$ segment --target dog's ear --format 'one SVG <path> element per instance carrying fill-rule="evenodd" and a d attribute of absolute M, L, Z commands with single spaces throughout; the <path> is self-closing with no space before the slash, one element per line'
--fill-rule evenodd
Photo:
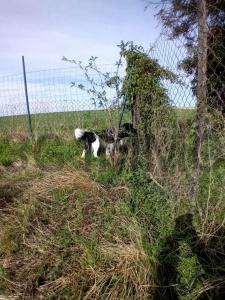
<path fill-rule="evenodd" d="M 129 130 L 131 125 L 130 123 L 124 123 L 122 126 L 123 129 L 125 130 Z"/>

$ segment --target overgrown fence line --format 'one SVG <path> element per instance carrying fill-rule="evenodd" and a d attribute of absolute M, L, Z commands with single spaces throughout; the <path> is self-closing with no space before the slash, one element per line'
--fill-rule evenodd
<path fill-rule="evenodd" d="M 98 107 L 87 93 L 77 86 L 83 85 L 86 89 L 91 88 L 86 76 L 78 66 L 69 66 L 65 63 L 66 68 L 60 68 L 30 72 L 26 71 L 26 77 L 29 106 L 33 129 L 38 132 L 45 122 L 48 127 L 62 126 L 63 128 L 71 126 L 71 119 L 79 126 L 87 126 L 85 119 L 89 115 L 94 118 L 98 124 L 99 113 L 106 108 L 110 108 L 110 103 L 107 104 L 108 107 Z M 161 64 L 178 75 L 180 82 L 172 84 L 166 81 L 162 82 L 168 92 L 171 106 L 180 109 L 191 109 L 195 108 L 196 100 L 192 92 L 190 79 L 183 73 L 178 70 L 177 65 L 180 57 L 183 57 L 184 53 L 181 41 L 175 43 L 167 40 L 165 36 L 161 36 L 150 50 L 149 55 L 155 59 Z M 26 117 L 27 113 L 27 107 L 24 89 L 24 80 L 22 72 L 20 74 L 0 77 L 0 127 L 2 132 L 18 129 L 24 130 L 28 126 Z M 111 64 L 98 66 L 100 71 L 115 76 L 116 66 Z M 107 98 L 113 100 L 116 96 L 115 90 L 111 88 L 106 88 Z M 98 85 L 101 79 L 97 73 L 93 71 L 90 75 Z M 125 74 L 125 64 L 119 70 L 119 75 L 123 81 Z M 76 84 L 71 85 L 72 82 Z"/>

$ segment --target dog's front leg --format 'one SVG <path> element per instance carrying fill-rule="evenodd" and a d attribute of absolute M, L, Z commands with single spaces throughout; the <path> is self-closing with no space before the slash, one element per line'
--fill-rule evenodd
<path fill-rule="evenodd" d="M 106 157 L 107 159 L 111 158 L 111 154 L 109 149 L 107 147 L 106 149 L 106 153 L 105 151 Z"/>

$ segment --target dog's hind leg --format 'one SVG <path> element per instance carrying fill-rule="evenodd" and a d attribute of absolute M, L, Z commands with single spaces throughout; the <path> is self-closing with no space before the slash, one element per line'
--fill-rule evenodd
<path fill-rule="evenodd" d="M 115 148 L 115 144 L 113 143 L 109 143 L 111 144 L 107 144 L 106 149 L 106 157 L 108 158 L 114 155 Z"/>
<path fill-rule="evenodd" d="M 85 158 L 86 150 L 85 148 L 82 153 L 81 158 Z"/>
<path fill-rule="evenodd" d="M 84 149 L 82 153 L 82 156 L 80 157 L 85 158 L 87 152 L 91 151 L 90 150 L 91 145 L 90 144 L 88 141 L 87 139 L 85 142 Z"/>

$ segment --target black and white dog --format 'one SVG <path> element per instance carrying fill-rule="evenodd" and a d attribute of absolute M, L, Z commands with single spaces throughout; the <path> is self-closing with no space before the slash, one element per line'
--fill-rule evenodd
<path fill-rule="evenodd" d="M 85 158 L 85 154 L 88 152 L 92 152 L 94 157 L 98 157 L 101 152 L 105 152 L 106 156 L 109 157 L 113 155 L 115 151 L 115 128 L 113 128 L 107 129 L 98 134 L 94 132 L 89 131 L 78 128 L 76 128 L 74 134 L 75 132 L 75 136 L 76 140 L 81 141 L 84 143 L 84 149 L 82 153 L 82 158 Z M 124 123 L 118 133 L 118 138 L 120 150 L 125 150 L 125 146 L 124 145 L 126 138 L 127 138 L 133 135 L 136 135 L 137 132 L 133 125 L 129 123 Z"/>

